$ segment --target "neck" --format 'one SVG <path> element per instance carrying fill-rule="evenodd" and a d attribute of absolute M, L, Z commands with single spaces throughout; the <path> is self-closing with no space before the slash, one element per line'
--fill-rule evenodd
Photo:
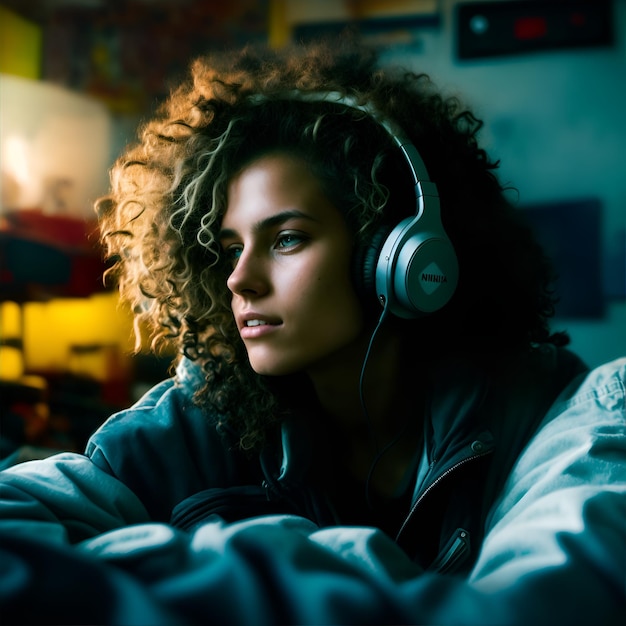
<path fill-rule="evenodd" d="M 346 351 L 309 373 L 320 403 L 338 430 L 342 441 L 341 453 L 342 461 L 354 477 L 363 483 L 369 482 L 372 490 L 381 495 L 392 495 L 411 463 L 419 446 L 422 431 L 420 389 L 407 384 L 406 360 L 403 356 L 403 340 L 393 331 L 384 329 L 376 338 L 367 362 L 363 383 L 363 397 L 366 413 L 360 398 L 360 378 L 370 336 L 363 337 Z M 377 459 L 380 452 L 390 444 L 393 450 Z M 376 470 L 368 480 L 370 470 L 376 460 Z"/>
<path fill-rule="evenodd" d="M 363 428 L 365 416 L 364 403 L 370 423 L 375 435 L 385 437 L 389 431 L 395 430 L 394 424 L 390 417 L 397 407 L 402 379 L 401 352 L 401 340 L 392 330 L 383 327 L 379 331 L 368 357 L 361 391 L 361 375 L 371 335 L 367 333 L 358 338 L 354 343 L 308 372 L 322 407 L 332 417 L 334 422 L 351 439 L 368 438 L 368 428 Z"/>

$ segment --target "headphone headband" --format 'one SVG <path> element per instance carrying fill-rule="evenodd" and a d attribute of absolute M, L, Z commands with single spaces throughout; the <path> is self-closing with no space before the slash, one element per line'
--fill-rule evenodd
<path fill-rule="evenodd" d="M 319 92 L 294 90 L 284 93 L 284 99 L 308 102 L 327 102 L 342 105 L 348 108 L 361 111 L 365 113 L 383 127 L 394 142 L 404 155 L 413 177 L 413 184 L 422 184 L 430 180 L 423 161 L 412 142 L 401 127 L 392 120 L 383 116 L 371 103 L 360 103 L 354 96 L 345 95 L 337 91 Z"/>

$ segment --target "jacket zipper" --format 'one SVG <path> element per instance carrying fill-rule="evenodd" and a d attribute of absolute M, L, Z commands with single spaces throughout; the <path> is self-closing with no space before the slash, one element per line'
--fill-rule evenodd
<path fill-rule="evenodd" d="M 459 528 L 455 533 L 447 546 L 437 557 L 428 569 L 438 571 L 443 573 L 452 569 L 470 551 L 470 538 L 469 534 L 465 529 Z M 449 468 L 434 480 L 422 493 L 411 508 L 406 518 L 396 536 L 396 542 L 399 542 L 401 536 L 415 512 L 426 497 L 430 493 L 447 477 L 468 463 L 472 462 L 485 456 L 491 453 L 493 449 L 489 448 L 484 451 L 465 458 L 459 461 Z"/>
<path fill-rule="evenodd" d="M 397 541 L 411 518 L 418 507 L 427 495 L 433 491 L 445 478 L 458 469 L 466 464 L 489 454 L 492 450 L 487 450 L 484 452 L 479 454 L 475 454 L 459 461 L 449 468 L 434 480 L 423 492 L 413 505 L 410 510 L 406 518 L 396 536 L 396 541 Z"/>

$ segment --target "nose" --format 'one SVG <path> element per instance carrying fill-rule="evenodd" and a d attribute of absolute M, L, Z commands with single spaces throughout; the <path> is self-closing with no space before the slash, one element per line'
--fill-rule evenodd
<path fill-rule="evenodd" d="M 260 255 L 253 254 L 253 251 L 248 252 L 244 249 L 237 261 L 233 270 L 227 280 L 227 288 L 235 295 L 262 295 L 268 291 L 269 282 L 267 278 L 265 266 Z"/>

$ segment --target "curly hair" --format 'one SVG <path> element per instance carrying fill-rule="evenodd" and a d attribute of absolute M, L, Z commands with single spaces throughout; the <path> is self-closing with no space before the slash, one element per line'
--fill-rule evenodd
<path fill-rule="evenodd" d="M 337 92 L 372 106 L 403 128 L 419 150 L 440 196 L 443 224 L 455 248 L 461 269 L 458 288 L 450 303 L 438 313 L 415 321 L 395 320 L 424 361 L 464 351 L 485 355 L 514 353 L 542 342 L 565 343 L 567 339 L 549 332 L 548 320 L 554 313 L 551 267 L 519 213 L 509 202 L 493 171 L 498 167 L 479 146 L 477 137 L 482 124 L 457 98 L 443 97 L 427 75 L 381 65 L 376 52 L 349 39 L 341 39 L 277 50 L 248 47 L 237 52 L 214 54 L 193 61 L 189 76 L 140 130 L 139 143 L 128 148 L 111 169 L 111 193 L 97 203 L 103 241 L 114 262 L 109 272 L 118 282 L 121 297 L 133 306 L 137 327 L 147 322 L 154 350 L 168 343 L 203 366 L 206 384 L 196 392 L 196 401 L 222 416 L 220 422 L 237 433 L 243 448 L 255 448 L 289 410 L 279 390 L 280 381 L 270 381 L 252 372 L 230 308 L 230 294 L 226 286 L 229 267 L 216 238 L 226 206 L 229 180 L 256 157 L 276 150 L 304 158 L 353 232 L 357 250 L 383 223 L 393 223 L 415 211 L 414 193 L 404 164 L 385 130 L 364 112 L 328 102 L 307 102 L 287 97 L 291 92 Z M 378 304 L 373 294 L 362 294 L 365 311 Z"/>

